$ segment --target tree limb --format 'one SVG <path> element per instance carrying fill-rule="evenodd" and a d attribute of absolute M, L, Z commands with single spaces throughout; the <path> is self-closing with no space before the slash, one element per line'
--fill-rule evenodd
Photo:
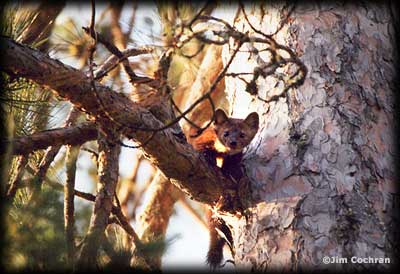
<path fill-rule="evenodd" d="M 66 161 L 66 175 L 67 179 L 64 188 L 64 226 L 66 239 L 67 251 L 67 261 L 68 265 L 73 267 L 74 263 L 75 253 L 74 226 L 75 224 L 74 211 L 75 211 L 74 204 L 74 197 L 75 183 L 77 162 L 80 149 L 80 146 L 72 146 L 67 146 Z"/>
<path fill-rule="evenodd" d="M 48 148 L 39 165 L 37 169 L 34 173 L 34 179 L 33 181 L 34 187 L 31 199 L 35 199 L 41 189 L 42 184 L 48 169 L 58 153 L 62 146 L 61 144 L 57 144 L 49 147 Z M 73 107 L 72 108 L 65 123 L 64 127 L 71 126 L 77 120 L 80 114 L 79 110 Z M 56 138 L 52 139 L 56 141 Z M 77 134 L 76 136 L 78 136 L 78 132 Z"/>
<path fill-rule="evenodd" d="M 86 122 L 76 126 L 72 126 L 48 130 L 36 133 L 29 136 L 23 136 L 17 137 L 9 141 L 0 141 L 3 143 L 11 143 L 13 150 L 13 155 L 22 155 L 40 149 L 45 149 L 51 146 L 53 147 L 67 144 L 72 145 L 78 145 L 82 144 L 87 141 L 94 140 L 97 136 L 97 129 L 96 125 L 92 122 Z M 5 144 L 1 147 L 5 147 L 10 144 Z"/>
<path fill-rule="evenodd" d="M 92 97 L 90 79 L 82 72 L 64 64 L 57 60 L 53 60 L 46 55 L 28 47 L 17 43 L 6 37 L 0 37 L 1 48 L 0 52 L 3 58 L 1 69 L 7 73 L 30 79 L 38 84 L 52 88 L 58 95 L 68 100 L 83 111 L 94 117 L 101 127 L 107 128 L 111 126 L 118 127 L 122 134 L 140 144 L 147 140 L 152 133 L 145 130 L 136 130 L 140 128 L 159 128 L 164 124 L 154 117 L 150 111 L 131 101 L 122 94 L 115 93 L 109 88 L 99 83 L 95 83 L 97 92 L 103 103 L 102 105 Z M 234 183 L 228 179 L 216 168 L 211 168 L 203 157 L 186 142 L 182 134 L 168 127 L 166 130 L 156 132 L 152 139 L 143 149 L 147 158 L 162 171 L 171 182 L 194 199 L 205 203 L 212 204 L 219 199 L 221 195 L 233 196 L 236 192 Z"/>
<path fill-rule="evenodd" d="M 118 181 L 118 159 L 120 151 L 120 146 L 114 141 L 118 140 L 118 134 L 110 130 L 111 131 L 107 131 L 107 137 L 105 134 L 100 136 L 98 141 L 99 145 L 98 174 L 99 180 L 97 193 L 93 212 L 92 214 L 89 228 L 82 245 L 81 252 L 77 264 L 85 269 L 91 269 L 95 268 L 97 255 L 100 244 L 99 240 L 104 236 L 104 232 L 108 224 L 108 220 L 112 209 L 116 186 Z"/>

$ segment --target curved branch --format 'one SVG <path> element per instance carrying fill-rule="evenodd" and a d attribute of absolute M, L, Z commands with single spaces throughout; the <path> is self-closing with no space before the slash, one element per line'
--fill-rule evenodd
<path fill-rule="evenodd" d="M 82 72 L 53 59 L 38 51 L 17 43 L 10 38 L 0 37 L 1 48 L 0 53 L 3 58 L 1 70 L 13 75 L 30 79 L 38 84 L 52 88 L 59 96 L 70 101 L 78 108 L 94 117 L 102 128 L 117 127 L 124 136 L 140 144 L 148 139 L 152 132 L 141 130 L 137 128 L 160 128 L 165 125 L 153 116 L 151 112 L 127 98 L 122 94 L 116 93 L 109 88 L 97 82 L 95 83 L 97 92 L 103 103 L 102 107 L 98 101 L 93 99 L 93 95 L 90 91 L 91 87 L 90 79 Z M 142 147 L 147 158 L 162 171 L 167 178 L 180 189 L 194 199 L 204 203 L 213 204 L 222 196 L 236 196 L 235 184 L 224 176 L 217 168 L 210 167 L 204 157 L 186 142 L 183 135 L 172 128 L 157 132 L 149 143 Z"/>

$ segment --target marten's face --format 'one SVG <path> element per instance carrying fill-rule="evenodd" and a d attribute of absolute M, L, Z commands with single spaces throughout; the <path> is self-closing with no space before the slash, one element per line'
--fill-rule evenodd
<path fill-rule="evenodd" d="M 242 119 L 228 118 L 222 110 L 218 109 L 215 114 L 214 128 L 219 141 L 225 148 L 226 152 L 231 155 L 239 153 L 249 144 L 254 137 L 258 130 L 259 123 L 259 119 L 258 114 L 254 112 L 248 115 L 246 119 Z"/>

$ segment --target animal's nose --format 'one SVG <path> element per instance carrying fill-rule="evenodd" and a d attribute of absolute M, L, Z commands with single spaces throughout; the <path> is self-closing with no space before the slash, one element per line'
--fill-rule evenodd
<path fill-rule="evenodd" d="M 237 142 L 235 141 L 231 141 L 230 144 L 231 147 L 236 147 L 237 146 Z"/>

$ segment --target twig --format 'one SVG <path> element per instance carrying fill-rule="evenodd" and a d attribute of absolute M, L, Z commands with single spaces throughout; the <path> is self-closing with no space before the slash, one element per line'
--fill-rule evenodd
<path fill-rule="evenodd" d="M 144 54 L 151 53 L 152 49 L 148 48 L 144 47 L 146 48 L 141 48 L 137 49 L 135 48 L 127 49 L 121 52 L 122 56 L 123 57 L 118 57 L 114 54 L 109 57 L 95 72 L 95 78 L 93 79 L 98 80 L 104 77 L 105 75 L 118 66 L 118 64 L 129 57 Z"/>
<path fill-rule="evenodd" d="M 119 144 L 124 147 L 134 149 L 136 149 L 144 147 L 153 139 L 156 133 L 156 131 L 155 131 L 153 132 L 152 132 L 150 136 L 141 144 L 136 146 L 128 145 L 124 143 L 121 141 L 119 141 Z"/>
<path fill-rule="evenodd" d="M 211 118 L 206 125 L 202 128 L 200 128 L 196 134 L 189 136 L 193 138 L 200 136 L 211 124 L 212 124 L 215 119 L 215 109 L 216 111 L 215 105 L 210 95 L 206 97 L 210 103 L 210 104 L 212 111 L 212 116 Z"/>
<path fill-rule="evenodd" d="M 139 76 L 135 74 L 131 67 L 130 68 L 129 62 L 124 56 L 122 52 L 114 45 L 107 40 L 100 34 L 96 32 L 93 34 L 90 28 L 83 27 L 86 33 L 90 34 L 95 39 L 104 45 L 109 51 L 120 59 L 122 60 L 123 66 L 130 79 L 131 84 L 147 84 L 157 89 L 158 85 L 158 84 L 156 80 L 148 77 Z"/>
<path fill-rule="evenodd" d="M 191 30 L 192 30 L 192 26 L 195 21 L 196 21 L 212 2 L 213 1 L 207 1 L 204 5 L 199 11 L 191 20 L 186 26 Z"/>
<path fill-rule="evenodd" d="M 186 121 L 192 126 L 198 129 L 199 131 L 201 128 L 201 127 L 195 124 L 195 123 L 185 116 L 183 116 L 183 119 Z M 172 105 L 181 116 L 182 112 L 178 106 L 176 104 L 172 97 L 170 99 Z"/>
<path fill-rule="evenodd" d="M 84 151 L 85 151 L 91 154 L 96 160 L 96 162 L 99 156 L 97 152 L 91 149 L 86 147 L 82 147 L 81 150 Z"/>

